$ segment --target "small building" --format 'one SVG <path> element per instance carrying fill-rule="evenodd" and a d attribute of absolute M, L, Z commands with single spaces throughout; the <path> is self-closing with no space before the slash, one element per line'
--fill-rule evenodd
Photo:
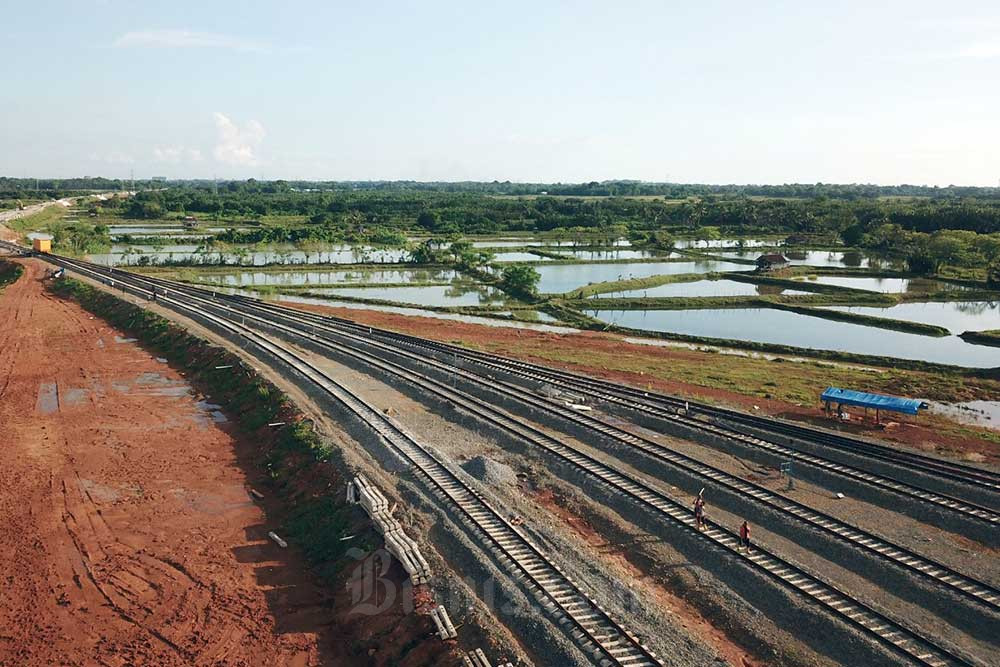
<path fill-rule="evenodd" d="M 33 238 L 33 250 L 36 252 L 47 253 L 51 253 L 51 239 L 47 238 Z"/>
<path fill-rule="evenodd" d="M 757 258 L 756 263 L 758 272 L 768 272 L 783 269 L 789 267 L 789 260 L 783 255 L 779 253 L 764 254 Z"/>
<path fill-rule="evenodd" d="M 929 408 L 928 404 L 918 399 L 911 399 L 871 393 L 833 387 L 829 387 L 820 395 L 826 411 L 829 415 L 831 404 L 835 403 L 838 417 L 843 415 L 843 405 L 857 406 L 865 408 L 866 415 L 869 409 L 875 409 L 875 422 L 880 424 L 880 415 L 883 410 L 913 415 L 917 415 L 919 410 Z"/>

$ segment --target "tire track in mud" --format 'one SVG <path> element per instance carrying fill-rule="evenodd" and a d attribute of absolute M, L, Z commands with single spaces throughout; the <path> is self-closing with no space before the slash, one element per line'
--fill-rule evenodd
<path fill-rule="evenodd" d="M 160 391 L 187 385 L 179 375 L 135 345 L 114 341 L 116 332 L 75 305 L 47 294 L 35 262 L 28 260 L 23 277 L 0 293 L 0 443 L 5 449 L 5 465 L 0 467 L 0 563 L 4 598 L 0 610 L 0 666 L 44 664 L 83 665 L 211 665 L 267 667 L 290 664 L 317 665 L 316 637 L 307 630 L 281 631 L 270 593 L 297 583 L 295 574 L 278 583 L 262 582 L 258 570 L 284 567 L 271 543 L 248 537 L 264 519 L 245 493 L 245 480 L 236 465 L 232 438 L 206 418 L 190 391 Z M 36 397 L 41 383 L 54 383 L 62 400 L 51 414 L 36 413 Z M 245 563 L 236 561 L 236 551 L 251 547 L 256 557 Z"/>

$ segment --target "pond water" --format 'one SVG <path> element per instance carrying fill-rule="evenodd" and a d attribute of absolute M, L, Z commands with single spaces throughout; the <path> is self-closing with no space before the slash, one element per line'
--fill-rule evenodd
<path fill-rule="evenodd" d="M 591 310 L 586 313 L 603 321 L 626 327 L 704 337 L 739 340 L 916 360 L 978 368 L 1000 367 L 1000 356 L 996 348 L 969 344 L 956 336 L 938 338 L 894 331 L 851 323 L 833 321 L 791 312 L 768 309 L 706 309 L 700 310 Z"/>
<path fill-rule="evenodd" d="M 541 239 L 528 238 L 524 239 L 512 239 L 480 240 L 472 242 L 472 246 L 478 248 L 526 247 L 570 247 L 591 245 L 590 241 L 581 242 L 570 240 L 549 240 Z M 628 247 L 632 244 L 626 239 L 618 239 L 611 243 L 601 242 L 601 246 Z"/>
<path fill-rule="evenodd" d="M 162 237 L 168 237 L 171 241 L 178 242 L 182 242 L 190 240 L 199 240 L 211 238 L 212 234 L 208 233 L 195 233 L 184 231 L 184 232 L 157 234 L 132 234 L 128 235 L 129 239 L 135 242 L 131 245 L 142 247 L 150 247 L 150 244 L 143 242 L 147 239 Z M 122 234 L 112 234 L 112 241 L 119 241 L 126 235 Z"/>
<path fill-rule="evenodd" d="M 978 331 L 1000 329 L 1000 301 L 977 301 L 975 302 L 938 302 L 904 303 L 889 307 L 829 306 L 824 308 L 845 312 L 917 322 L 945 327 L 953 333 L 958 334 L 967 331 Z M 1000 359 L 1000 349 L 996 353 Z"/>
<path fill-rule="evenodd" d="M 664 259 L 681 257 L 680 253 L 670 252 L 658 252 L 647 250 L 623 249 L 600 249 L 588 250 L 584 249 L 574 250 L 565 250 L 559 249 L 558 254 L 565 255 L 567 259 L 579 259 L 595 261 L 642 259 Z"/>
<path fill-rule="evenodd" d="M 960 422 L 984 427 L 993 430 L 1000 431 L 1000 401 L 977 400 L 961 403 L 940 403 L 929 401 L 931 408 L 931 412 L 941 414 Z"/>
<path fill-rule="evenodd" d="M 527 322 L 510 319 L 501 319 L 454 313 L 444 313 L 400 306 L 387 306 L 302 297 L 289 295 L 277 295 L 278 301 L 362 310 L 374 310 L 412 316 L 427 317 L 495 327 L 506 327 L 528 329 L 556 333 L 579 333 L 578 329 L 570 327 L 543 323 Z M 252 296 L 256 296 L 251 292 L 240 292 Z"/>
<path fill-rule="evenodd" d="M 385 269 L 379 270 L 289 271 L 245 271 L 229 273 L 210 273 L 196 274 L 195 280 L 227 286 L 249 286 L 272 285 L 282 286 L 333 285 L 341 283 L 396 283 L 419 282 L 450 282 L 458 277 L 458 273 L 452 270 L 440 269 Z"/>
<path fill-rule="evenodd" d="M 795 251 L 786 249 L 783 253 L 792 265 L 800 265 L 867 268 L 870 263 L 870 259 L 859 252 L 849 251 L 835 251 L 805 250 Z M 761 251 L 726 251 L 712 254 L 720 257 L 756 260 L 760 255 Z"/>
<path fill-rule="evenodd" d="M 528 252 L 509 251 L 503 252 L 495 253 L 492 261 L 497 262 L 524 262 L 547 261 L 553 261 L 549 258 Z"/>
<path fill-rule="evenodd" d="M 920 292 L 935 292 L 943 290 L 961 290 L 967 288 L 949 283 L 925 279 L 860 277 L 838 276 L 816 276 L 818 277 L 794 278 L 804 282 L 852 288 L 885 293 Z"/>
<path fill-rule="evenodd" d="M 730 280 L 721 279 L 719 280 L 702 280 L 687 282 L 670 283 L 654 287 L 595 295 L 589 298 L 613 297 L 618 298 L 647 297 L 695 297 L 740 296 L 787 295 L 811 294 L 803 291 L 785 289 L 769 285 L 758 285 Z"/>
<path fill-rule="evenodd" d="M 674 247 L 683 249 L 726 248 L 732 248 L 745 247 L 752 248 L 766 246 L 780 246 L 784 244 L 784 241 L 779 239 L 764 240 L 746 239 L 723 239 L 707 240 L 679 239 L 674 241 Z"/>
<path fill-rule="evenodd" d="M 321 288 L 310 292 L 314 294 L 320 294 L 334 296 L 347 296 L 357 298 L 384 300 L 424 306 L 472 306 L 510 304 L 513 300 L 501 291 L 491 287 L 465 282 L 460 282 L 445 286 L 423 286 L 378 288 L 374 287 L 362 288 Z"/>
<path fill-rule="evenodd" d="M 657 262 L 606 264 L 556 264 L 533 267 L 542 276 L 538 288 L 542 293 L 563 293 L 593 283 L 647 277 L 655 275 L 673 275 L 685 273 L 705 273 L 715 271 L 744 271 L 751 267 L 733 263 L 708 260 L 687 262 Z"/>
<path fill-rule="evenodd" d="M 183 262 L 193 264 L 230 264 L 240 266 L 260 266 L 272 264 L 305 265 L 314 264 L 398 263 L 409 260 L 409 252 L 402 249 L 379 249 L 367 247 L 353 247 L 346 245 L 335 245 L 320 251 L 306 251 L 297 249 L 293 246 L 278 246 L 264 250 L 237 252 L 195 252 L 198 246 L 181 246 L 177 245 L 153 250 L 151 246 L 129 246 L 134 250 L 152 249 L 148 252 L 124 252 L 124 248 L 119 246 L 120 251 L 90 255 L 89 259 L 95 263 L 112 266 L 127 265 L 156 265 Z"/>
<path fill-rule="evenodd" d="M 149 224 L 145 225 L 109 225 L 109 234 L 142 234 L 155 235 L 182 232 L 186 231 L 182 224 Z"/>

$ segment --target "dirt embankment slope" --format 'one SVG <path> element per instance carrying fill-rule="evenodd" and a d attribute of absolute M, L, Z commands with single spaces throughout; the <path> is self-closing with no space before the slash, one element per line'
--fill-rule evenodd
<path fill-rule="evenodd" d="M 267 541 L 268 519 L 247 495 L 247 478 L 238 461 L 239 444 L 209 406 L 199 405 L 182 376 L 74 304 L 48 296 L 40 284 L 42 265 L 27 261 L 23 278 L 0 293 L 0 439 L 5 451 L 0 472 L 0 557 L 3 591 L 0 607 L 0 665 L 309 665 L 323 662 L 322 645 L 330 641 L 326 593 L 312 581 L 294 555 Z"/>

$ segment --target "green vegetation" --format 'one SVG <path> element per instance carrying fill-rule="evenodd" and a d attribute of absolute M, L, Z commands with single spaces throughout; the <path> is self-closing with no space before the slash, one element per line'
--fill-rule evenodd
<path fill-rule="evenodd" d="M 936 274 L 942 266 L 965 267 L 983 267 L 1000 263 L 1000 228 L 988 226 L 993 233 L 979 233 L 958 228 L 939 228 L 931 233 L 910 230 L 894 223 L 886 223 L 873 228 L 861 234 L 855 243 L 861 247 L 904 257 L 911 272 L 922 275 Z"/>
<path fill-rule="evenodd" d="M 20 264 L 0 259 L 0 288 L 17 281 L 23 273 L 23 268 Z"/>
<path fill-rule="evenodd" d="M 499 286 L 508 294 L 532 300 L 537 296 L 537 286 L 540 280 L 541 276 L 532 266 L 523 264 L 505 265 L 502 271 Z"/>
<path fill-rule="evenodd" d="M 686 274 L 673 274 L 657 275 L 648 277 L 593 283 L 573 290 L 564 296 L 568 299 L 582 299 L 599 294 L 629 291 L 640 289 L 647 289 L 667 284 L 685 282 L 691 282 L 699 280 L 715 280 L 722 276 L 718 273 L 690 273 Z"/>
<path fill-rule="evenodd" d="M 1000 330 L 989 330 L 977 332 L 971 331 L 963 333 L 959 336 L 966 341 L 972 343 L 1000 347 Z"/>
<path fill-rule="evenodd" d="M 273 217 L 284 217 L 290 224 L 327 229 L 310 233 L 326 239 L 333 228 L 342 232 L 368 227 L 416 231 L 437 235 L 512 232 L 554 232 L 569 240 L 585 235 L 630 236 L 636 243 L 667 248 L 676 234 L 709 239 L 724 235 L 769 234 L 791 235 L 794 241 L 842 240 L 856 246 L 869 236 L 876 245 L 883 236 L 876 231 L 880 226 L 895 225 L 907 231 L 926 233 L 947 229 L 973 231 L 982 234 L 1000 233 L 1000 191 L 993 189 L 926 189 L 922 199 L 880 199 L 887 189 L 858 186 L 786 186 L 782 188 L 751 188 L 641 184 L 569 186 L 546 186 L 550 196 L 524 197 L 498 197 L 494 194 L 530 194 L 531 187 L 503 187 L 499 184 L 370 183 L 366 184 L 312 183 L 299 188 L 281 181 L 259 182 L 253 180 L 227 183 L 217 193 L 210 184 L 169 187 L 99 204 L 127 218 L 150 220 L 191 214 L 218 221 L 274 223 Z M 289 228 L 273 236 L 233 236 L 230 241 L 288 240 Z M 661 190 L 663 197 L 632 197 L 637 190 Z M 598 198 L 572 197 L 580 191 L 610 195 Z M 921 189 L 888 189 L 896 193 Z"/>

